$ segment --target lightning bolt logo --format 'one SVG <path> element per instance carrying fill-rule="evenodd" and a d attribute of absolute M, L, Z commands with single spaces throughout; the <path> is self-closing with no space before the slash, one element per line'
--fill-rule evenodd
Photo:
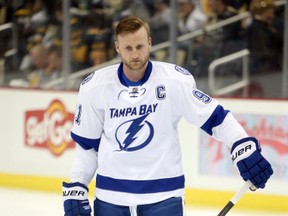
<path fill-rule="evenodd" d="M 135 151 L 143 148 L 148 145 L 151 141 L 154 135 L 154 129 L 151 123 L 145 120 L 146 118 L 149 114 L 146 114 L 136 119 L 130 120 L 123 123 L 117 128 L 115 136 L 117 141 L 119 145 L 120 150 L 116 150 L 119 151 L 126 151 L 130 152 L 131 151 Z M 142 130 L 144 126 L 148 127 L 149 131 L 149 135 L 148 135 L 146 140 L 142 142 L 136 142 L 141 144 L 130 147 L 133 142 L 135 144 L 137 137 L 138 139 L 137 134 Z M 127 128 L 128 126 L 128 128 L 125 133 L 126 137 L 122 143 L 119 138 L 120 137 L 124 135 L 119 131 L 123 131 L 123 128 Z"/>

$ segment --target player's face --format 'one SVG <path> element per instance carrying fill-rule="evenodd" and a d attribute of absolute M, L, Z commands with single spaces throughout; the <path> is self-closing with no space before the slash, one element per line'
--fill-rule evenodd
<path fill-rule="evenodd" d="M 138 31 L 131 33 L 125 33 L 117 36 L 117 39 L 115 43 L 115 47 L 117 52 L 118 52 L 122 59 L 124 66 L 124 70 L 126 73 L 125 69 L 131 71 L 137 71 L 144 72 L 149 58 L 149 55 L 151 47 L 151 39 L 148 35 L 144 27 L 143 27 L 138 30 Z"/>

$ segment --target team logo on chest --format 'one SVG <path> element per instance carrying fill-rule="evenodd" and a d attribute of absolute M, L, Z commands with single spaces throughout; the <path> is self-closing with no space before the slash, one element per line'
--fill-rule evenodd
<path fill-rule="evenodd" d="M 118 93 L 118 98 L 119 100 L 121 96 L 125 96 L 123 97 L 127 96 L 131 98 L 137 98 L 145 94 L 146 90 L 145 88 L 137 87 L 128 87 L 130 88 L 121 90 L 119 94 Z"/>
<path fill-rule="evenodd" d="M 129 152 L 136 151 L 143 148 L 148 145 L 151 141 L 154 135 L 154 128 L 152 124 L 148 121 L 146 119 L 147 117 L 150 113 L 143 115 L 138 118 L 127 121 L 121 124 L 117 129 L 115 135 L 115 137 L 119 146 L 119 149 L 115 151 L 125 151 Z"/>

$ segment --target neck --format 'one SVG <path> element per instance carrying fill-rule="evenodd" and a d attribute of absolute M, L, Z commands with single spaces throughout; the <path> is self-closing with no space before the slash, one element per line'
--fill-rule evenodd
<path fill-rule="evenodd" d="M 142 68 L 138 69 L 134 69 L 130 68 L 126 65 L 124 63 L 123 68 L 123 70 L 125 75 L 128 79 L 129 80 L 132 82 L 136 82 L 140 80 L 144 77 L 145 73 L 148 63 L 148 61 Z"/>

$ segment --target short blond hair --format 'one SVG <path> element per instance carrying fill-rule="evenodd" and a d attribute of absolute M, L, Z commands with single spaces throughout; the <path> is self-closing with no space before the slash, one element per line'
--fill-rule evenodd
<path fill-rule="evenodd" d="M 133 33 L 137 31 L 141 28 L 144 27 L 147 33 L 147 34 L 149 38 L 151 34 L 150 32 L 150 28 L 147 22 L 143 21 L 141 18 L 134 16 L 128 16 L 124 18 L 123 18 L 118 24 L 115 29 L 115 37 L 117 40 L 117 36 L 123 33 Z"/>

